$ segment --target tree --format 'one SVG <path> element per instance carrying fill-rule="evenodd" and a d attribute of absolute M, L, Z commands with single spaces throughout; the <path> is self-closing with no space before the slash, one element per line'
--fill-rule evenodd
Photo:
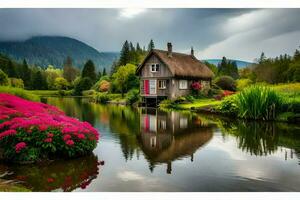
<path fill-rule="evenodd" d="M 120 66 L 123 65 L 127 65 L 125 64 L 129 63 L 130 59 L 130 49 L 128 41 L 126 40 L 124 43 L 120 53 L 120 57 L 118 65 Z"/>
<path fill-rule="evenodd" d="M 262 52 L 260 57 L 258 61 L 259 64 L 261 64 L 266 61 L 266 57 L 264 52 Z"/>
<path fill-rule="evenodd" d="M 0 68 L 0 85 L 8 85 L 9 83 L 8 77 L 7 74 L 5 74 Z"/>
<path fill-rule="evenodd" d="M 31 75 L 31 70 L 29 68 L 27 63 L 25 59 L 24 58 L 22 66 L 20 68 L 20 78 L 23 80 L 25 88 L 28 88 L 30 85 L 31 79 L 30 81 Z"/>
<path fill-rule="evenodd" d="M 32 89 L 41 90 L 47 89 L 47 83 L 45 78 L 40 70 L 37 71 L 33 73 L 32 82 Z"/>
<path fill-rule="evenodd" d="M 74 94 L 77 95 L 82 95 L 82 91 L 87 90 L 88 90 L 92 87 L 93 83 L 91 79 L 88 77 L 83 77 L 85 78 L 80 78 L 78 82 L 76 82 L 74 90 Z"/>
<path fill-rule="evenodd" d="M 137 77 L 135 76 L 136 66 L 131 64 L 128 64 L 124 66 L 120 66 L 116 73 L 112 74 L 113 82 L 118 90 L 121 92 L 122 96 L 123 97 L 124 97 L 124 93 L 135 87 L 138 87 L 139 82 Z"/>
<path fill-rule="evenodd" d="M 8 75 L 7 73 L 8 77 L 14 78 L 17 78 L 17 74 L 16 71 L 15 66 L 10 59 L 8 63 L 8 69 L 7 67 Z"/>
<path fill-rule="evenodd" d="M 155 48 L 154 42 L 153 39 L 151 39 L 148 45 L 148 51 L 150 51 Z"/>
<path fill-rule="evenodd" d="M 48 87 L 48 89 L 56 89 L 55 82 L 56 78 L 61 77 L 62 77 L 63 73 L 64 72 L 60 69 L 53 67 L 55 66 L 49 65 L 45 71 L 46 79 Z"/>
<path fill-rule="evenodd" d="M 78 74 L 79 73 L 77 69 L 73 67 L 72 62 L 71 56 L 70 58 L 69 55 L 66 59 L 65 63 L 64 61 L 63 72 L 63 77 L 70 83 L 74 81 Z"/>
<path fill-rule="evenodd" d="M 106 70 L 106 68 L 103 68 L 102 76 L 106 76 L 107 75 Z"/>
<path fill-rule="evenodd" d="M 54 84 L 56 89 L 61 90 L 65 90 L 69 87 L 69 83 L 68 82 L 65 78 L 61 77 L 57 77 L 55 80 Z"/>
<path fill-rule="evenodd" d="M 83 70 L 82 71 L 81 77 L 83 78 L 87 77 L 90 78 L 93 83 L 96 81 L 96 75 L 95 68 L 94 64 L 92 60 L 88 60 L 84 66 Z"/>
<path fill-rule="evenodd" d="M 204 64 L 209 67 L 214 74 L 217 75 L 218 71 L 218 70 L 217 66 L 206 61 L 205 60 Z"/>
<path fill-rule="evenodd" d="M 226 59 L 226 57 L 223 57 L 221 63 L 218 64 L 218 75 L 221 76 L 230 76 L 235 79 L 237 79 L 239 77 L 237 65 L 235 61 L 231 61 Z"/>
<path fill-rule="evenodd" d="M 140 52 L 141 54 L 142 50 L 138 42 L 137 41 L 136 50 L 139 54 Z"/>

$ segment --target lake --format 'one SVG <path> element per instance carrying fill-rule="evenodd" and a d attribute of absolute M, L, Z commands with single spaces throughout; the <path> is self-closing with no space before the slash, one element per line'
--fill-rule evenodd
<path fill-rule="evenodd" d="M 42 100 L 47 103 L 59 107 L 68 115 L 91 123 L 101 134 L 99 143 L 92 155 L 71 160 L 58 160 L 49 164 L 37 165 L 9 165 L 0 164 L 0 173 L 7 172 L 3 179 L 14 181 L 33 191 L 300 191 L 300 126 L 282 123 L 263 123 L 244 121 L 186 112 L 163 111 L 154 109 L 131 108 L 126 106 L 108 105 L 102 105 L 91 103 L 87 99 L 75 98 L 57 98 L 51 97 Z"/>

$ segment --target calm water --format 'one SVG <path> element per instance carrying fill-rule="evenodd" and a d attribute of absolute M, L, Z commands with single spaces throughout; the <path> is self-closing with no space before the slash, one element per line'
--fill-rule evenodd
<path fill-rule="evenodd" d="M 89 104 L 87 99 L 61 98 L 47 98 L 45 102 L 59 107 L 69 115 L 89 122 L 100 131 L 101 137 L 98 145 L 91 156 L 67 161 L 55 161 L 49 165 L 31 166 L 9 166 L 1 165 L 0 170 L 10 172 L 3 178 L 15 181 L 34 191 L 300 191 L 300 126 L 276 123 L 261 123 L 247 122 L 188 113 L 166 112 L 150 109 L 135 109 L 123 106 Z M 99 161 L 104 161 L 104 165 L 99 165 Z"/>

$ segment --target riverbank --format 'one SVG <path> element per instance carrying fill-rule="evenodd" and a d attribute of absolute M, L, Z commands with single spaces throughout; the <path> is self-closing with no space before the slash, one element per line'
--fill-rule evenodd
<path fill-rule="evenodd" d="M 239 107 L 238 102 L 241 97 L 240 92 L 219 100 L 212 98 L 207 98 L 203 97 L 199 99 L 183 98 L 182 97 L 173 101 L 169 100 L 164 101 L 160 104 L 160 108 L 165 109 L 184 110 L 188 110 L 193 112 L 202 113 L 208 113 L 233 117 L 238 118 L 272 121 L 277 121 L 293 123 L 300 123 L 300 115 L 299 111 L 300 105 L 300 83 L 294 83 L 292 84 L 286 84 L 257 86 L 260 88 L 256 88 L 257 92 L 250 100 L 247 96 L 243 101 L 248 101 L 247 108 L 244 112 L 250 112 L 249 116 L 243 116 L 241 113 L 243 108 Z M 277 110 L 271 110 L 270 106 L 265 105 L 266 108 L 261 107 L 259 111 L 251 110 L 253 106 L 259 108 L 256 106 L 261 106 L 262 101 L 266 100 L 268 92 L 271 99 L 276 97 L 273 95 L 277 95 L 281 105 L 277 105 Z M 265 109 L 269 109 L 269 113 L 262 114 L 256 118 L 256 116 L 250 116 L 251 112 L 258 112 Z M 259 98 L 261 96 L 262 100 L 254 103 L 255 99 Z M 246 95 L 250 95 L 255 91 L 255 87 L 254 90 Z M 274 99 L 269 101 L 277 102 L 278 101 Z M 271 106 L 275 103 L 269 102 Z M 261 94 L 265 92 L 267 94 Z"/>

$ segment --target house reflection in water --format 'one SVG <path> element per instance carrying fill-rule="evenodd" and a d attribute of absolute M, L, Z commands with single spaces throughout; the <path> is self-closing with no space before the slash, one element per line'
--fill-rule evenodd
<path fill-rule="evenodd" d="M 154 109 L 143 109 L 140 118 L 140 128 L 141 132 L 139 137 L 139 141 L 142 149 L 150 163 L 150 170 L 153 171 L 155 164 L 167 164 L 167 173 L 171 175 L 172 167 L 172 162 L 181 158 L 190 157 L 193 163 L 193 155 L 197 150 L 211 139 L 213 135 L 213 130 L 212 132 L 213 125 L 202 121 L 198 116 L 185 115 L 177 112 L 164 112 Z"/>

